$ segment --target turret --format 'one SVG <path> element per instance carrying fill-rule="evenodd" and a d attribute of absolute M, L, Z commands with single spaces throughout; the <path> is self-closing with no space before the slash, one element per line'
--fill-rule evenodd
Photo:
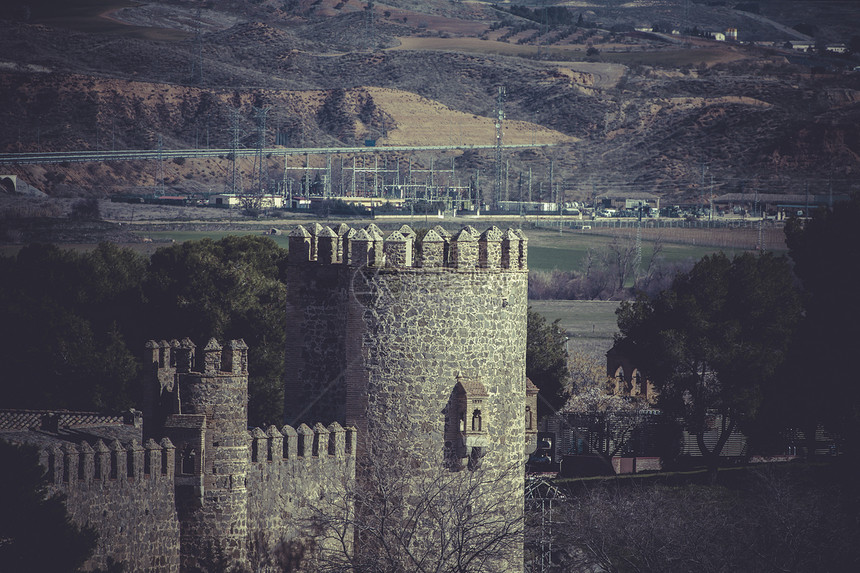
<path fill-rule="evenodd" d="M 161 418 L 149 418 L 146 422 L 159 424 L 156 428 L 146 428 L 147 435 L 166 435 L 159 455 L 149 439 L 145 448 L 134 445 L 130 453 L 113 442 L 109 451 L 110 477 L 136 475 L 138 465 L 154 464 L 156 456 L 161 455 L 160 471 L 175 475 L 177 508 L 180 524 L 180 547 L 182 568 L 188 570 L 198 568 L 209 551 L 216 547 L 233 561 L 244 562 L 247 542 L 247 492 L 245 487 L 248 459 L 247 420 L 248 346 L 241 340 L 233 340 L 222 346 L 213 337 L 203 348 L 198 362 L 195 345 L 189 338 L 169 347 L 175 355 L 174 381 L 162 387 L 162 408 L 172 408 Z M 156 359 L 156 344 L 147 343 L 147 356 Z M 103 464 L 101 448 L 96 444 L 96 466 Z M 166 374 L 170 369 L 161 366 L 160 357 L 156 373 Z M 165 468 L 163 464 L 173 462 L 173 468 Z M 127 455 L 133 456 L 132 462 L 127 461 Z"/>

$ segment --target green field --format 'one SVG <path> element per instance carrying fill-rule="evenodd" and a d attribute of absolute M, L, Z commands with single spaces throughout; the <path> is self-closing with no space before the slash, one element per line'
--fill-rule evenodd
<path fill-rule="evenodd" d="M 611 339 L 617 331 L 617 325 L 615 312 L 619 305 L 619 301 L 578 301 L 556 300 L 533 300 L 528 303 L 534 311 L 538 312 L 551 321 L 560 318 L 560 326 L 571 336 L 586 338 Z"/>
<path fill-rule="evenodd" d="M 530 269 L 548 271 L 553 270 L 576 271 L 580 270 L 584 259 L 589 250 L 598 250 L 606 248 L 613 242 L 613 238 L 607 235 L 589 234 L 570 232 L 560 234 L 556 232 L 532 229 L 527 232 L 529 243 L 528 264 Z M 696 261 L 707 255 L 722 250 L 717 247 L 663 242 L 660 258 L 670 262 Z M 654 242 L 642 239 L 642 262 L 647 262 L 653 254 Z M 630 239 L 618 239 L 623 248 L 628 245 Z M 730 256 L 736 253 L 727 251 Z"/>
<path fill-rule="evenodd" d="M 613 241 L 612 237 L 602 235 L 568 232 L 560 235 L 556 232 L 533 229 L 527 232 L 529 243 L 528 265 L 531 270 L 549 271 L 557 269 L 567 271 L 581 270 L 584 259 L 589 250 L 597 250 L 608 247 Z M 209 238 L 216 240 L 228 235 L 260 234 L 260 231 L 237 230 L 228 231 L 155 231 L 144 234 L 156 242 L 173 240 L 179 242 Z M 703 256 L 719 251 L 716 247 L 664 243 L 660 256 L 668 262 L 700 260 Z M 653 252 L 653 243 L 643 240 L 642 247 L 643 261 L 648 261 Z M 288 248 L 288 238 L 286 233 L 270 236 L 281 247 Z M 622 245 L 626 244 L 622 238 Z"/>
<path fill-rule="evenodd" d="M 618 301 L 541 300 L 540 300 L 529 301 L 530 307 L 551 322 L 559 318 L 561 327 L 569 336 L 566 346 L 569 353 L 579 352 L 591 355 L 597 360 L 601 360 L 613 343 L 613 338 L 618 330 L 615 312 L 619 305 Z"/>

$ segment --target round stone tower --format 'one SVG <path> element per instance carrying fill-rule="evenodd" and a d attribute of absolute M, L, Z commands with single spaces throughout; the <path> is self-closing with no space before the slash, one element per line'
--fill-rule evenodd
<path fill-rule="evenodd" d="M 481 467 L 504 477 L 500 486 L 486 495 L 503 496 L 509 515 L 523 515 L 523 465 L 527 443 L 525 358 L 526 350 L 527 292 L 526 238 L 518 231 L 490 228 L 481 233 L 467 226 L 452 236 L 440 227 L 426 231 L 420 241 L 407 225 L 385 237 L 374 224 L 355 232 L 334 233 L 327 229 L 298 229 L 290 235 L 290 257 L 295 263 L 289 274 L 287 311 L 292 340 L 288 341 L 285 401 L 288 424 L 334 416 L 358 430 L 358 457 L 375 455 L 375 441 L 382 440 L 402 453 L 403 471 L 469 471 Z M 522 548 L 511 560 L 510 571 L 522 570 Z"/>

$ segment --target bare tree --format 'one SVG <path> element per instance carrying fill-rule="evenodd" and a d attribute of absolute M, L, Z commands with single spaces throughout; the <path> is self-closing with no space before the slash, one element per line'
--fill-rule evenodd
<path fill-rule="evenodd" d="M 635 272 L 636 251 L 637 251 L 635 240 L 628 240 L 623 242 L 616 236 L 609 245 L 607 253 L 608 262 L 607 267 L 613 270 L 616 280 L 615 284 L 617 292 L 623 290 L 627 281 Z"/>
<path fill-rule="evenodd" d="M 569 366 L 571 380 L 570 397 L 563 410 L 568 420 L 581 435 L 589 452 L 599 454 L 608 460 L 624 450 L 636 429 L 645 422 L 644 410 L 649 406 L 643 398 L 627 395 L 619 395 L 614 380 L 607 375 L 605 366 L 595 358 L 580 351 L 571 352 Z"/>
<path fill-rule="evenodd" d="M 522 465 L 505 468 L 489 467 L 480 463 L 469 464 L 471 468 L 451 472 L 440 459 L 435 463 L 413 456 L 397 444 L 367 439 L 366 455 L 357 472 L 359 476 L 341 497 L 334 499 L 324 499 L 315 504 L 312 525 L 317 533 L 319 554 L 314 570 L 322 572 L 455 573 L 509 571 L 512 563 L 522 562 L 523 533 L 522 480 L 510 480 L 513 472 L 523 473 Z"/>

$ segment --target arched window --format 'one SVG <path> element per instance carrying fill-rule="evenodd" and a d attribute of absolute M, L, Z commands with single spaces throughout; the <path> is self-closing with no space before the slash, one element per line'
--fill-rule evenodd
<path fill-rule="evenodd" d="M 624 394 L 624 378 L 625 376 L 623 368 L 619 366 L 615 373 L 615 394 Z"/>
<path fill-rule="evenodd" d="M 182 473 L 186 475 L 193 475 L 196 471 L 196 458 L 197 454 L 195 449 L 189 445 L 183 450 L 181 469 Z"/>
<path fill-rule="evenodd" d="M 482 431 L 482 421 L 481 412 L 479 409 L 475 409 L 472 414 L 472 418 L 471 425 L 472 431 L 476 431 L 478 432 Z"/>
<path fill-rule="evenodd" d="M 533 425 L 533 416 L 532 412 L 531 407 L 527 405 L 525 409 L 526 415 L 526 428 L 527 430 L 531 430 L 533 428 L 532 423 Z"/>
<path fill-rule="evenodd" d="M 642 378 L 641 374 L 638 369 L 634 369 L 632 375 L 632 383 L 631 396 L 638 396 L 646 393 L 646 391 L 642 384 Z"/>

